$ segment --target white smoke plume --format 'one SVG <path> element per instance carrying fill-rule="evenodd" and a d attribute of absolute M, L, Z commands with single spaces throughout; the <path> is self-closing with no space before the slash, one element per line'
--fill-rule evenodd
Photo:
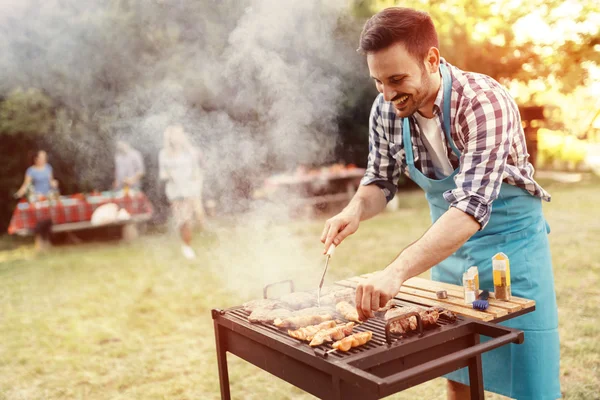
<path fill-rule="evenodd" d="M 164 128 L 171 123 L 181 123 L 206 156 L 206 194 L 220 199 L 219 208 L 223 210 L 253 209 L 243 217 L 244 226 L 255 226 L 257 233 L 286 213 L 285 199 L 269 208 L 241 205 L 264 178 L 274 172 L 291 171 L 301 164 L 315 166 L 334 161 L 334 152 L 339 139 L 337 121 L 346 91 L 359 79 L 366 79 L 362 60 L 354 51 L 358 38 L 339 34 L 348 16 L 346 0 L 202 0 L 198 1 L 98 0 L 4 0 L 0 7 L 0 96 L 6 96 L 16 88 L 38 88 L 50 97 L 58 110 L 56 127 L 46 140 L 53 148 L 73 160 L 74 170 L 91 187 L 106 186 L 111 180 L 115 136 L 127 136 L 135 147 L 144 154 L 149 174 L 145 183 L 149 192 L 162 190 L 155 178 L 157 154 L 161 146 Z M 294 236 L 282 234 L 275 240 L 257 234 L 254 248 L 246 258 L 256 260 L 248 269 L 249 275 L 270 277 L 300 270 L 308 262 Z M 287 259 L 288 268 L 281 268 L 281 259 Z M 273 253 L 277 248 L 285 258 Z M 264 265 L 274 265 L 275 273 Z"/>

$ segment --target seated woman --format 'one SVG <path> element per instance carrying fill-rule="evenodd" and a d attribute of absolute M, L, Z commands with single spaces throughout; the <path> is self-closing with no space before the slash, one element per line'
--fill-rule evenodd
<path fill-rule="evenodd" d="M 33 189 L 36 194 L 46 196 L 50 193 L 51 189 L 56 189 L 58 186 L 58 182 L 53 177 L 53 170 L 50 164 L 47 163 L 47 155 L 45 151 L 42 150 L 37 152 L 34 158 L 34 164 L 27 169 L 26 172 L 24 182 L 15 195 L 19 198 L 25 194 L 30 185 L 32 185 Z"/>
<path fill-rule="evenodd" d="M 31 185 L 35 194 L 40 195 L 48 196 L 52 189 L 58 188 L 58 183 L 53 177 L 53 171 L 51 166 L 47 162 L 47 156 L 46 152 L 42 150 L 37 152 L 34 158 L 34 164 L 26 170 L 25 178 L 23 184 L 15 194 L 15 197 L 23 197 Z M 50 234 L 52 226 L 52 220 L 48 219 L 38 221 L 35 228 L 35 242 L 36 250 L 41 251 L 50 246 Z"/>

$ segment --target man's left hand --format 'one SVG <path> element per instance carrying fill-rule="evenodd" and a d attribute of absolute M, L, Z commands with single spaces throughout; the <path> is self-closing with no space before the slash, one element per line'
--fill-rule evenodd
<path fill-rule="evenodd" d="M 400 275 L 391 265 L 384 270 L 377 273 L 371 277 L 364 283 L 359 284 L 356 291 L 356 305 L 360 320 L 365 320 L 374 317 L 373 313 L 386 305 L 389 300 L 396 296 L 399 291 L 403 281 Z"/>

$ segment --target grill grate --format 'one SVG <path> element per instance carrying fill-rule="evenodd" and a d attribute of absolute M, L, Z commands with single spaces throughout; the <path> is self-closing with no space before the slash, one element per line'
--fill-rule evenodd
<path fill-rule="evenodd" d="M 335 359 L 342 359 L 380 347 L 387 345 L 385 330 L 386 321 L 380 317 L 376 317 L 368 320 L 361 324 L 355 324 L 353 334 L 370 330 L 373 334 L 371 340 L 362 346 L 351 348 L 348 352 L 335 351 L 328 354 L 328 358 Z M 271 332 L 274 332 L 282 337 L 282 341 L 286 342 L 292 346 L 303 345 L 309 348 L 314 349 L 316 353 L 322 353 L 332 350 L 331 343 L 313 347 L 309 346 L 308 343 L 294 338 L 288 335 L 287 330 L 280 329 L 271 324 L 261 323 L 255 323 L 251 325 L 257 329 L 265 329 Z M 436 331 L 438 327 L 451 324 L 462 318 L 458 315 L 456 320 L 452 321 L 445 315 L 440 315 L 436 325 L 425 328 L 425 333 L 432 331 Z M 247 323 L 250 312 L 246 311 L 241 307 L 226 310 L 226 313 Z M 393 335 L 392 344 L 403 339 L 417 336 L 418 332 L 410 332 L 404 335 Z M 401 307 L 405 305 L 396 303 L 396 307 Z"/>

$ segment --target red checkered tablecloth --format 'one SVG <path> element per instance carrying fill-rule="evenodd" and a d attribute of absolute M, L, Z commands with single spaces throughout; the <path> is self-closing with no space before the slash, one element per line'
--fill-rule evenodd
<path fill-rule="evenodd" d="M 38 221 L 51 219 L 55 225 L 77 222 L 90 221 L 93 213 L 95 209 L 102 205 L 110 203 L 115 203 L 120 209 L 124 207 L 131 216 L 140 215 L 151 215 L 153 212 L 153 206 L 143 192 L 135 192 L 127 196 L 121 195 L 116 196 L 106 195 L 93 195 L 87 196 L 81 195 L 61 196 L 59 200 L 50 201 L 48 200 L 38 201 L 33 203 L 25 202 L 19 202 L 15 208 L 10 223 L 8 230 L 9 235 L 22 232 L 33 231 Z"/>

